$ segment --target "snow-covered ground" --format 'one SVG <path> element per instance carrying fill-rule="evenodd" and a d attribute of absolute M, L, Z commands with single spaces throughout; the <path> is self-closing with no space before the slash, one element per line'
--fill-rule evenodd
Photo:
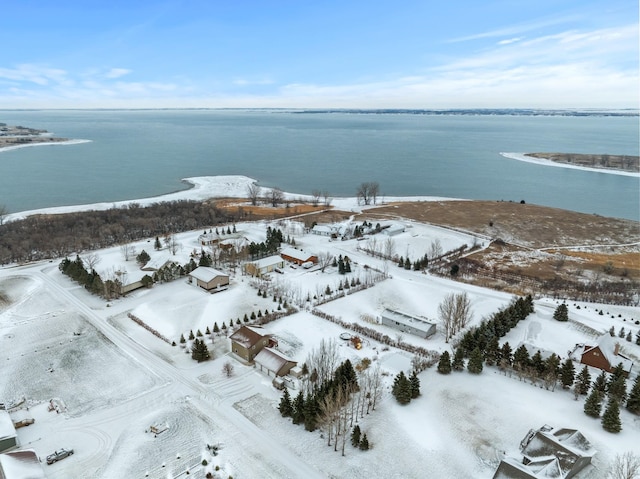
<path fill-rule="evenodd" d="M 613 169 L 597 168 L 558 162 L 541 158 L 532 157 L 524 153 L 512 153 L 505 152 L 500 153 L 503 157 L 536 164 L 546 166 L 550 166 L 563 168 L 578 169 L 588 171 L 626 176 L 640 177 L 640 173 L 633 172 Z"/>
<path fill-rule="evenodd" d="M 259 297 L 249 277 L 234 273 L 228 290 L 211 295 L 182 280 L 138 290 L 121 299 L 105 303 L 61 275 L 56 261 L 0 269 L 0 309 L 0 403 L 25 397 L 25 407 L 11 414 L 36 418 L 35 424 L 17 430 L 21 448 L 33 448 L 41 458 L 62 447 L 74 448 L 75 455 L 46 468 L 47 478 L 89 477 L 96 478 L 146 477 L 162 479 L 186 476 L 187 469 L 197 478 L 219 466 L 218 477 L 251 478 L 391 477 L 404 478 L 490 478 L 503 454 L 517 456 L 519 443 L 529 429 L 547 425 L 580 429 L 598 451 L 593 466 L 580 477 L 600 478 L 616 453 L 639 449 L 640 418 L 622 410 L 623 431 L 618 434 L 605 433 L 599 422 L 583 414 L 583 399 L 576 403 L 571 393 L 558 388 L 553 392 L 518 380 L 488 366 L 478 377 L 465 372 L 442 376 L 433 367 L 420 374 L 422 396 L 405 406 L 398 405 L 389 392 L 394 374 L 412 367 L 409 353 L 367 340 L 359 351 L 338 338 L 344 329 L 305 310 L 264 326 L 279 339 L 280 350 L 302 363 L 322 339 L 336 339 L 341 356 L 355 361 L 368 357 L 386 373 L 382 402 L 359 423 L 373 446 L 367 453 L 347 446 L 345 458 L 328 446 L 320 431 L 310 433 L 280 417 L 277 407 L 281 393 L 273 388 L 270 377 L 230 357 L 228 339 L 223 335 L 205 338 L 214 359 L 198 364 L 179 346 L 170 346 L 127 318 L 130 312 L 176 343 L 181 335 L 230 322 L 254 311 L 278 308 L 272 296 Z M 474 325 L 511 301 L 510 295 L 402 269 L 361 252 L 362 241 L 330 241 L 325 237 L 304 234 L 295 222 L 278 224 L 294 237 L 297 247 L 309 252 L 348 255 L 352 262 L 351 278 L 364 277 L 373 267 L 392 276 L 370 288 L 321 305 L 320 310 L 349 322 L 363 322 L 366 317 L 378 317 L 385 306 L 436 320 L 438 304 L 448 292 L 466 292 L 471 300 Z M 607 332 L 611 326 L 637 332 L 640 310 L 603 305 L 606 314 L 599 315 L 600 305 L 569 304 L 570 323 L 553 321 L 554 300 L 538 299 L 535 313 L 505 336 L 514 350 L 521 343 L 566 356 L 574 344 L 593 341 L 592 330 Z M 273 274 L 270 282 L 304 303 L 307 296 L 322 295 L 328 284 L 333 291 L 344 278 L 332 266 L 324 270 L 286 267 L 283 274 Z M 475 240 L 468 235 L 405 221 L 406 231 L 392 238 L 397 254 L 421 257 L 437 238 L 445 251 Z M 154 251 L 152 239 L 134 244 L 138 253 L 144 248 L 154 260 L 171 257 L 184 265 L 197 245 L 197 231 L 176 235 L 181 246 L 174 256 L 166 250 Z M 119 247 L 97 252 L 99 272 L 126 268 L 132 276 L 138 269 L 133 258 L 126 262 Z M 204 187 L 209 193 L 224 191 L 224 196 L 243 196 L 248 179 L 227 177 Z M 440 352 L 450 348 L 440 331 L 428 340 L 403 334 L 403 340 Z M 237 231 L 252 241 L 263 241 L 268 223 L 237 223 Z M 639 360 L 640 346 L 622 341 L 623 351 Z M 223 364 L 229 360 L 234 366 L 233 377 L 223 375 Z M 365 323 L 395 338 L 398 333 L 384 326 Z M 158 435 L 148 432 L 152 424 L 169 428 Z M 206 444 L 221 444 L 217 457 L 207 450 Z M 343 208 L 358 210 L 356 201 L 344 199 Z"/>

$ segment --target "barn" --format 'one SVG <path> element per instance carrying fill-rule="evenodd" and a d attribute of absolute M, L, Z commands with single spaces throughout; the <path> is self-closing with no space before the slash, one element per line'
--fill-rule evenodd
<path fill-rule="evenodd" d="M 212 292 L 222 291 L 227 289 L 229 285 L 229 275 L 210 267 L 202 267 L 202 266 L 195 269 L 189 273 L 189 282 L 194 283 L 194 279 L 196 285 L 207 291 Z"/>
<path fill-rule="evenodd" d="M 416 335 L 424 338 L 428 338 L 436 333 L 436 324 L 426 319 L 393 310 L 385 309 L 381 316 L 382 324 L 391 327 L 400 331 Z"/>

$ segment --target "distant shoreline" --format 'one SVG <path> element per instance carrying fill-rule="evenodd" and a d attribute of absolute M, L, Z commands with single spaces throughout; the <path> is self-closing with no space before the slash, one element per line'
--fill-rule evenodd
<path fill-rule="evenodd" d="M 76 144 L 87 143 L 92 142 L 92 140 L 80 139 L 61 139 L 57 141 L 50 138 L 45 139 L 47 140 L 26 143 L 22 144 L 12 144 L 4 145 L 0 144 L 0 153 L 13 150 L 30 147 L 44 146 L 61 145 L 71 145 Z"/>
<path fill-rule="evenodd" d="M 533 153 L 524 153 L 501 152 L 500 155 L 506 158 L 546 166 L 550 166 L 573 169 L 580 169 L 578 170 L 625 176 L 640 177 L 640 172 L 627 171 L 619 169 L 600 167 L 592 167 L 569 163 L 560 162 L 545 158 L 533 156 Z M 536 155 L 541 155 L 543 154 L 536 153 Z"/>

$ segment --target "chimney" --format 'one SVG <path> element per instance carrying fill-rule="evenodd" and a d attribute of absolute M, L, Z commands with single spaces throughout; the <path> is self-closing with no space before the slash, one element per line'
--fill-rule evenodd
<path fill-rule="evenodd" d="M 620 348 L 620 343 L 618 342 L 616 342 L 614 347 L 614 351 L 613 352 L 615 356 L 618 356 Z"/>

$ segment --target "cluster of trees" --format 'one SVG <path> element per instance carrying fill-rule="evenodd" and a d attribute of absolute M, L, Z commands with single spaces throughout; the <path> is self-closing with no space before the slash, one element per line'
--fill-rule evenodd
<path fill-rule="evenodd" d="M 479 326 L 469 329 L 463 336 L 458 346 L 463 349 L 465 356 L 477 348 L 483 353 L 491 342 L 496 343 L 498 339 L 504 336 L 521 321 L 525 319 L 529 314 L 534 313 L 533 300 L 530 294 L 528 296 L 515 299 L 506 307 L 491 315 L 488 320 L 483 320 Z"/>
<path fill-rule="evenodd" d="M 61 257 L 80 251 L 100 249 L 120 244 L 124 244 L 146 238 L 193 230 L 215 224 L 233 222 L 234 215 L 217 208 L 213 202 L 174 201 L 161 202 L 145 207 L 133 203 L 123 208 L 112 208 L 107 210 L 50 215 L 34 215 L 21 220 L 5 222 L 0 229 L 0 264 L 31 261 Z"/>
<path fill-rule="evenodd" d="M 76 256 L 76 260 L 72 261 L 66 257 L 59 265 L 59 270 L 64 274 L 83 286 L 90 292 L 100 296 L 108 300 L 120 297 L 122 293 L 122 283 L 120 279 L 116 278 L 103 280 L 94 268 L 89 271 L 85 268 L 84 263 L 80 256 Z M 145 280 L 148 284 L 152 283 L 152 278 L 145 274 Z"/>
<path fill-rule="evenodd" d="M 340 254 L 335 264 L 335 266 L 337 266 L 339 274 L 343 275 L 352 271 L 351 268 L 351 262 L 348 256 L 345 255 L 344 257 Z M 335 257 L 334 260 L 335 262 Z"/>
<path fill-rule="evenodd" d="M 248 248 L 248 252 L 252 260 L 264 257 L 273 254 L 277 251 L 284 239 L 282 231 L 277 228 L 272 228 L 269 226 L 266 233 L 266 241 L 259 243 L 251 242 Z"/>
<path fill-rule="evenodd" d="M 468 324 L 471 318 L 470 300 L 466 292 L 462 293 L 451 293 L 446 295 L 438 307 L 438 312 L 445 335 L 445 342 L 448 343 L 451 338 L 463 330 Z"/>
<path fill-rule="evenodd" d="M 412 263 L 409 257 L 405 258 L 401 256 L 398 261 L 398 267 L 403 268 L 407 270 L 421 271 L 427 269 L 429 263 L 429 259 L 426 253 L 422 258 L 416 260 Z"/>
<path fill-rule="evenodd" d="M 607 404 L 601 418 L 602 427 L 609 432 L 616 433 L 622 431 L 622 423 L 620 417 L 620 408 L 626 404 L 627 409 L 634 414 L 640 415 L 640 376 L 636 377 L 634 384 L 630 392 L 627 394 L 626 376 L 621 364 L 614 369 L 608 378 L 604 371 L 600 374 L 592 384 L 591 392 L 584 402 L 584 413 L 592 417 L 600 418 L 605 399 L 607 399 Z"/>
<path fill-rule="evenodd" d="M 624 327 L 621 327 L 617 335 L 618 337 L 626 339 L 627 342 L 632 342 L 633 338 L 633 334 L 631 330 L 626 331 Z M 640 330 L 638 330 L 635 335 L 635 343 L 640 346 Z M 609 331 L 611 338 L 616 336 L 615 328 L 616 327 L 612 326 Z"/>
<path fill-rule="evenodd" d="M 392 393 L 398 403 L 403 405 L 408 404 L 411 400 L 420 396 L 420 381 L 415 370 L 414 369 L 408 378 L 402 370 L 394 379 L 394 382 L 392 388 Z"/>
<path fill-rule="evenodd" d="M 358 204 L 370 205 L 371 204 L 377 204 L 377 198 L 379 194 L 380 187 L 378 182 L 372 182 L 364 182 L 360 184 L 357 188 L 356 194 L 357 198 Z"/>
<path fill-rule="evenodd" d="M 322 340 L 318 348 L 313 350 L 303 366 L 304 381 L 302 388 L 293 400 L 290 395 L 288 389 L 284 390 L 279 406 L 282 417 L 291 417 L 294 424 L 303 424 L 306 430 L 313 431 L 320 427 L 326 434 L 328 447 L 333 444 L 335 452 L 339 449 L 345 455 L 345 446 L 354 423 L 374 409 L 382 391 L 380 368 L 369 369 L 370 361 L 358 365 L 359 376 L 349 359 L 338 364 L 339 358 L 336 342 Z M 362 445 L 363 436 L 356 432 L 357 447 L 368 449 L 368 440 Z M 355 446 L 355 440 L 352 432 L 351 441 Z"/>
<path fill-rule="evenodd" d="M 206 345 L 205 341 L 195 337 L 191 350 L 191 355 L 192 359 L 198 362 L 206 361 L 206 360 L 210 359 L 210 354 L 207 346 Z"/>

